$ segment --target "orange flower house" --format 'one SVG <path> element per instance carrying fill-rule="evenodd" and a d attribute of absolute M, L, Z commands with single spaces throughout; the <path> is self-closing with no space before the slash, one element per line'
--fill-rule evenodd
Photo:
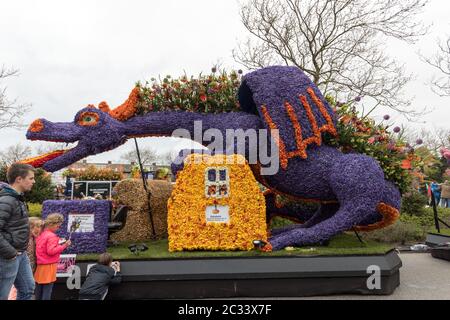
<path fill-rule="evenodd" d="M 267 241 L 267 231 L 265 211 L 265 199 L 251 170 L 244 157 L 237 155 L 217 155 L 213 156 L 194 154 L 186 157 L 184 169 L 177 174 L 177 181 L 171 196 L 168 201 L 168 217 L 169 251 L 198 250 L 252 250 L 254 247 L 253 240 L 259 240 Z"/>

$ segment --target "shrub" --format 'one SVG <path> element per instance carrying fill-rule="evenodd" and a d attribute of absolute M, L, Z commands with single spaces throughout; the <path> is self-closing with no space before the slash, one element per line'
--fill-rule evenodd
<path fill-rule="evenodd" d="M 26 193 L 25 198 L 27 202 L 34 203 L 38 203 L 42 204 L 46 200 L 53 199 L 54 195 L 54 185 L 52 184 L 51 177 L 45 170 L 39 168 L 36 170 L 35 177 L 35 183 L 32 190 L 30 192 Z"/>
<path fill-rule="evenodd" d="M 79 181 L 118 181 L 123 179 L 123 172 L 116 171 L 110 168 L 105 168 L 99 169 L 92 165 L 87 167 L 86 169 L 80 170 L 69 169 L 63 172 L 63 177 L 69 177 L 74 178 Z"/>
<path fill-rule="evenodd" d="M 419 216 L 426 214 L 425 206 L 426 206 L 428 200 L 426 196 L 422 194 L 417 191 L 413 190 L 405 194 L 402 198 L 402 205 L 401 210 L 403 214 L 405 214 Z"/>
<path fill-rule="evenodd" d="M 36 203 L 28 203 L 28 209 L 30 218 L 31 217 L 41 217 L 42 215 L 42 204 Z"/>
<path fill-rule="evenodd" d="M 5 165 L 0 165 L 0 182 L 7 182 L 7 166 Z"/>
<path fill-rule="evenodd" d="M 420 216 L 412 216 L 403 214 L 400 219 L 401 221 L 405 222 L 409 222 L 414 224 L 419 227 L 422 227 L 428 229 L 433 228 L 435 225 L 433 208 L 429 207 L 424 208 L 424 214 Z M 450 224 L 450 209 L 438 208 L 438 215 L 442 220 L 448 224 Z"/>
<path fill-rule="evenodd" d="M 422 228 L 418 228 L 416 224 L 412 222 L 405 222 L 400 219 L 397 223 L 384 229 L 374 231 L 363 235 L 363 239 L 386 243 L 400 244 L 404 245 L 411 242 L 421 242 L 425 240 L 426 236 L 426 229 Z"/>

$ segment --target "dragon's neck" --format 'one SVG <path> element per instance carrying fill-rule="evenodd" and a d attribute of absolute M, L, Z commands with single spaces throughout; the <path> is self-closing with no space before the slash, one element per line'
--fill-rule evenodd
<path fill-rule="evenodd" d="M 199 113 L 184 111 L 164 111 L 160 112 L 152 112 L 142 116 L 134 117 L 125 122 L 126 134 L 129 138 L 135 137 L 154 136 L 172 136 L 175 130 L 183 130 L 191 135 L 192 139 L 197 135 L 200 129 L 202 134 L 207 130 L 212 129 L 217 129 L 225 136 L 226 130 L 231 129 L 235 130 L 240 129 L 246 130 L 251 129 L 259 129 L 261 126 L 260 118 L 256 115 L 251 114 L 244 112 L 233 112 L 212 114 L 204 113 Z"/>

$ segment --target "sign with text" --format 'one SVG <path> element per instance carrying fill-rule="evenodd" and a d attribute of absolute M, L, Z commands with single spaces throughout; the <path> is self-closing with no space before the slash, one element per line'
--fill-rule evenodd
<path fill-rule="evenodd" d="M 72 229 L 73 233 L 88 233 L 96 231 L 94 226 L 95 220 L 95 215 L 93 214 L 86 214 L 70 213 L 68 216 L 68 232 L 72 232 L 71 231 L 71 226 L 76 225 L 77 227 L 74 232 Z"/>
<path fill-rule="evenodd" d="M 214 206 L 207 206 L 206 209 L 206 219 L 207 223 L 230 223 L 229 208 L 229 206 L 222 206 L 216 205 Z"/>

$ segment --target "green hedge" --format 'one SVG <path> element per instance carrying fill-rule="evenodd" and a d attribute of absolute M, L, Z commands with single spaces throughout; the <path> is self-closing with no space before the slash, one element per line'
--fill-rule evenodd
<path fill-rule="evenodd" d="M 42 215 L 42 204 L 36 203 L 28 203 L 29 215 L 31 217 L 41 217 Z"/>
<path fill-rule="evenodd" d="M 394 225 L 387 228 L 364 234 L 365 239 L 387 243 L 404 244 L 421 242 L 425 241 L 426 237 L 429 232 L 435 232 L 435 226 L 433 210 L 430 206 L 423 208 L 423 214 L 419 216 L 415 215 L 411 215 L 403 213 L 399 221 Z M 450 224 L 450 209 L 438 208 L 438 214 L 441 219 L 448 224 Z M 441 225 L 443 234 L 450 232 L 444 225 Z"/>

